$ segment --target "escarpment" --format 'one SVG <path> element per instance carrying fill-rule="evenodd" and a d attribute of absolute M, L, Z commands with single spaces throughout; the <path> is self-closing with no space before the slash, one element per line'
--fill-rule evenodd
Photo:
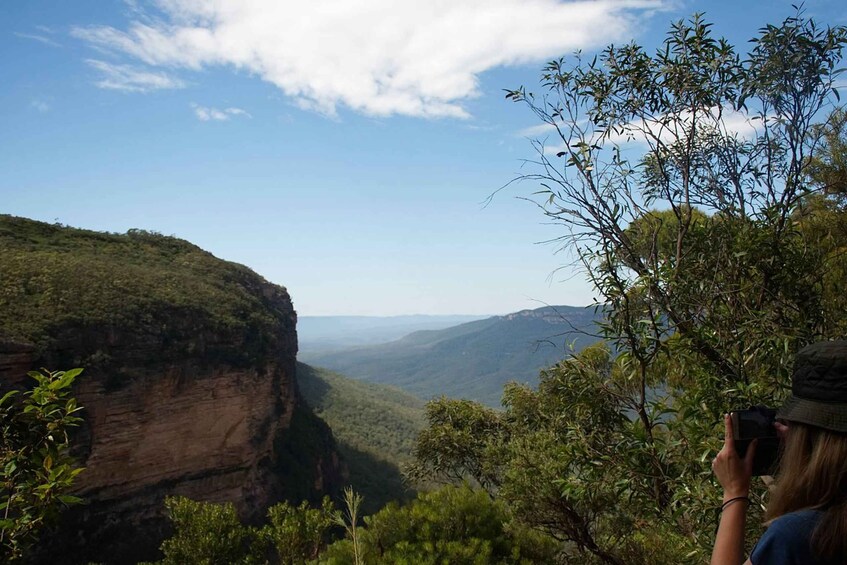
<path fill-rule="evenodd" d="M 340 487 L 341 471 L 330 430 L 301 403 L 295 379 L 296 315 L 286 289 L 268 283 L 245 267 L 222 261 L 184 241 L 141 231 L 120 235 L 89 232 L 0 215 L 0 388 L 26 385 L 25 371 L 38 367 L 57 369 L 85 367 L 73 391 L 84 411 L 85 422 L 73 438 L 74 452 L 85 471 L 79 475 L 76 490 L 87 504 L 67 511 L 40 558 L 47 562 L 80 563 L 130 563 L 157 558 L 157 548 L 168 530 L 162 503 L 166 495 L 181 495 L 208 502 L 233 502 L 244 520 L 259 521 L 269 506 L 281 500 L 315 499 Z"/>

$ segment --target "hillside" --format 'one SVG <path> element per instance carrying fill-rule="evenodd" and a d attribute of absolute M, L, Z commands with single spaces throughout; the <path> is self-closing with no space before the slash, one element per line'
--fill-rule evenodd
<path fill-rule="evenodd" d="M 440 395 L 477 400 L 492 406 L 499 406 L 503 385 L 511 380 L 536 384 L 539 370 L 553 364 L 569 353 L 565 346 L 572 344 L 578 350 L 597 340 L 582 333 L 594 331 L 594 309 L 563 306 L 549 306 L 471 322 L 441 330 L 416 332 L 393 342 L 328 354 L 304 357 L 310 364 L 331 369 L 357 379 L 396 386 L 425 399 Z"/>
<path fill-rule="evenodd" d="M 365 510 L 372 513 L 392 500 L 409 499 L 413 494 L 403 484 L 399 467 L 409 459 L 418 432 L 425 426 L 424 401 L 395 388 L 353 380 L 328 370 L 297 363 L 297 378 L 301 393 L 308 404 L 330 427 L 349 470 L 351 483 L 356 490 L 365 496 Z"/>

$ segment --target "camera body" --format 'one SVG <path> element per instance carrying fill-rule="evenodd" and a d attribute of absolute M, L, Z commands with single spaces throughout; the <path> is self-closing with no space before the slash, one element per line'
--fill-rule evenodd
<path fill-rule="evenodd" d="M 730 415 L 732 423 L 735 449 L 740 457 L 744 457 L 750 444 L 754 439 L 758 439 L 753 464 L 753 476 L 773 475 L 778 465 L 779 451 L 779 439 L 774 425 L 776 416 L 776 410 L 763 406 L 753 406 L 746 410 L 733 411 Z"/>

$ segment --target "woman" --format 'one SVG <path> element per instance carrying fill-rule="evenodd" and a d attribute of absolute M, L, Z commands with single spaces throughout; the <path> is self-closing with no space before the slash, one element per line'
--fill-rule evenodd
<path fill-rule="evenodd" d="M 813 344 L 797 353 L 792 381 L 792 395 L 778 413 L 778 418 L 788 424 L 777 424 L 778 433 L 784 440 L 779 470 L 769 500 L 766 515 L 770 525 L 745 563 L 756 565 L 786 564 L 825 565 L 847 563 L 847 340 Z M 739 457 L 734 448 L 731 420 L 727 414 L 725 418 L 725 444 L 713 463 L 714 472 L 724 490 L 724 503 L 711 561 L 712 565 L 739 565 L 743 559 L 744 531 L 755 443 L 748 450 L 745 459 Z"/>

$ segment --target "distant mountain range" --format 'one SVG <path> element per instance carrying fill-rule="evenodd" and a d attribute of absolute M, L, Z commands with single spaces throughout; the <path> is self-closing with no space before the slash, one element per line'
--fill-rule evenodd
<path fill-rule="evenodd" d="M 490 316 L 470 315 L 402 315 L 385 317 L 369 316 L 299 316 L 297 328 L 300 352 L 310 354 L 321 353 L 394 341 L 413 332 L 424 330 L 439 330 L 472 321 L 488 318 Z"/>
<path fill-rule="evenodd" d="M 354 378 L 396 386 L 425 399 L 441 395 L 476 400 L 491 406 L 499 406 L 504 384 L 514 381 L 536 384 L 539 370 L 554 364 L 569 354 L 572 346 L 576 351 L 598 340 L 590 334 L 595 332 L 596 315 L 593 308 L 562 306 L 549 306 L 470 322 L 443 329 L 418 331 L 392 342 L 323 354 L 301 353 L 300 358 L 314 366 L 324 367 Z"/>

